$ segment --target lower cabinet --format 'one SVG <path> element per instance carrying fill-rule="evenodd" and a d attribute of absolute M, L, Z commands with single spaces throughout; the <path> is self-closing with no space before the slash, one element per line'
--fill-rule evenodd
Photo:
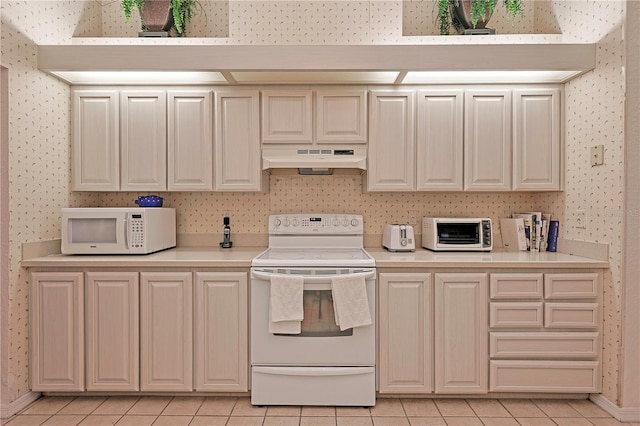
<path fill-rule="evenodd" d="M 140 342 L 141 364 L 141 391 L 191 391 L 193 387 L 193 315 L 192 311 L 193 297 L 192 272 L 141 272 L 140 276 L 141 280 L 141 325 Z"/>
<path fill-rule="evenodd" d="M 247 274 L 239 272 L 195 272 L 196 287 L 195 302 L 195 391 L 247 392 L 248 388 L 248 371 L 249 367 L 248 350 L 248 289 Z"/>
<path fill-rule="evenodd" d="M 488 345 L 487 341 L 488 325 L 488 273 L 440 273 L 435 275 L 435 316 L 434 320 L 435 336 L 435 393 L 488 393 Z"/>
<path fill-rule="evenodd" d="M 139 368 L 139 281 L 137 272 L 86 272 L 85 322 L 86 326 L 86 391 L 140 391 Z"/>
<path fill-rule="evenodd" d="M 31 389 L 35 391 L 116 391 L 179 392 L 204 391 L 244 392 L 248 390 L 247 272 L 183 271 L 168 272 L 85 270 L 69 272 L 47 271 L 31 271 L 30 348 Z"/>
<path fill-rule="evenodd" d="M 378 384 L 380 393 L 427 393 L 433 391 L 433 288 L 432 273 L 380 273 L 379 278 L 379 325 Z"/>
<path fill-rule="evenodd" d="M 468 393 L 486 393 L 488 389 L 487 317 L 488 313 L 488 274 L 459 273 L 379 273 L 379 330 L 378 385 L 380 393 L 426 393 L 433 392 L 445 394 Z"/>
<path fill-rule="evenodd" d="M 601 317 L 601 274 L 594 272 L 540 273 L 531 274 L 501 273 L 491 274 L 490 367 L 490 390 L 497 392 L 555 392 L 592 393 L 601 391 L 601 345 L 600 341 Z"/>
<path fill-rule="evenodd" d="M 495 392 L 506 393 L 587 393 L 600 392 L 602 385 L 601 365 L 602 271 L 499 270 L 494 271 L 453 273 L 427 269 L 401 271 L 379 268 L 379 294 L 378 387 L 380 393 L 396 393 L 479 394 Z"/>
<path fill-rule="evenodd" d="M 81 391 L 85 390 L 84 325 L 84 277 L 82 272 L 33 272 L 31 276 L 30 337 L 30 355 L 29 360 L 31 389 L 35 391 Z"/>

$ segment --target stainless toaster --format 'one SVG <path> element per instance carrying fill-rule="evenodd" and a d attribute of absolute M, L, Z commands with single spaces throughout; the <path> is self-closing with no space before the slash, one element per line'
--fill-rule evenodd
<path fill-rule="evenodd" d="M 393 252 L 410 252 L 415 251 L 415 244 L 414 231 L 412 225 L 402 224 L 386 224 L 383 233 L 383 247 Z"/>

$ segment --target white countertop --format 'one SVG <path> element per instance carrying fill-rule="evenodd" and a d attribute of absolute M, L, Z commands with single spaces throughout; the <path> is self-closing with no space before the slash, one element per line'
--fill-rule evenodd
<path fill-rule="evenodd" d="M 21 263 L 23 267 L 240 267 L 249 268 L 252 259 L 264 251 L 265 247 L 233 247 L 229 249 L 223 249 L 219 247 L 180 247 L 146 255 L 66 255 L 58 254 L 25 260 Z"/>
<path fill-rule="evenodd" d="M 542 267 L 565 268 L 609 268 L 609 262 L 569 254 L 549 252 L 508 252 L 497 250 L 488 253 L 480 252 L 434 252 L 420 248 L 413 252 L 390 252 L 383 248 L 367 248 L 366 250 L 373 256 L 376 262 L 376 267 L 383 268 L 418 267 L 441 268 L 511 268 Z"/>
<path fill-rule="evenodd" d="M 469 253 L 433 252 L 420 248 L 414 252 L 400 253 L 392 253 L 380 247 L 369 247 L 364 249 L 376 260 L 376 267 L 383 268 L 533 268 L 541 267 L 551 268 L 609 268 L 608 262 L 564 253 L 542 252 L 538 253 L 524 252 L 507 252 L 496 250 L 489 253 Z M 265 247 L 234 247 L 230 249 L 222 249 L 218 247 L 181 247 L 147 255 L 64 255 L 58 254 L 23 260 L 22 267 L 196 267 L 227 267 L 250 268 L 251 260 L 265 250 Z"/>

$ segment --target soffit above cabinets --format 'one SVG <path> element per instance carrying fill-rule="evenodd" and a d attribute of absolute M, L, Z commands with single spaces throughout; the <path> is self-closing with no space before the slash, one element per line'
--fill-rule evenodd
<path fill-rule="evenodd" d="M 271 84 L 439 84 L 526 83 L 563 83 L 595 68 L 596 44 L 555 44 L 474 44 L 434 45 L 157 45 L 38 45 L 38 68 L 74 85 L 83 84 L 226 84 L 232 85 Z"/>

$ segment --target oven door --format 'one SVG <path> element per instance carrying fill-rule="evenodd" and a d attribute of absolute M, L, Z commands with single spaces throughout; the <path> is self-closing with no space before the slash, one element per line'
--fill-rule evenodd
<path fill-rule="evenodd" d="M 375 268 L 353 269 L 276 269 L 253 268 L 251 282 L 251 365 L 325 366 L 375 366 Z M 268 332 L 270 289 L 270 276 L 274 273 L 292 273 L 304 276 L 303 300 L 304 306 L 304 318 L 300 334 L 272 334 Z M 341 331 L 335 323 L 331 287 L 331 276 L 343 273 L 356 273 L 365 275 L 365 280 L 372 325 L 354 328 Z"/>

